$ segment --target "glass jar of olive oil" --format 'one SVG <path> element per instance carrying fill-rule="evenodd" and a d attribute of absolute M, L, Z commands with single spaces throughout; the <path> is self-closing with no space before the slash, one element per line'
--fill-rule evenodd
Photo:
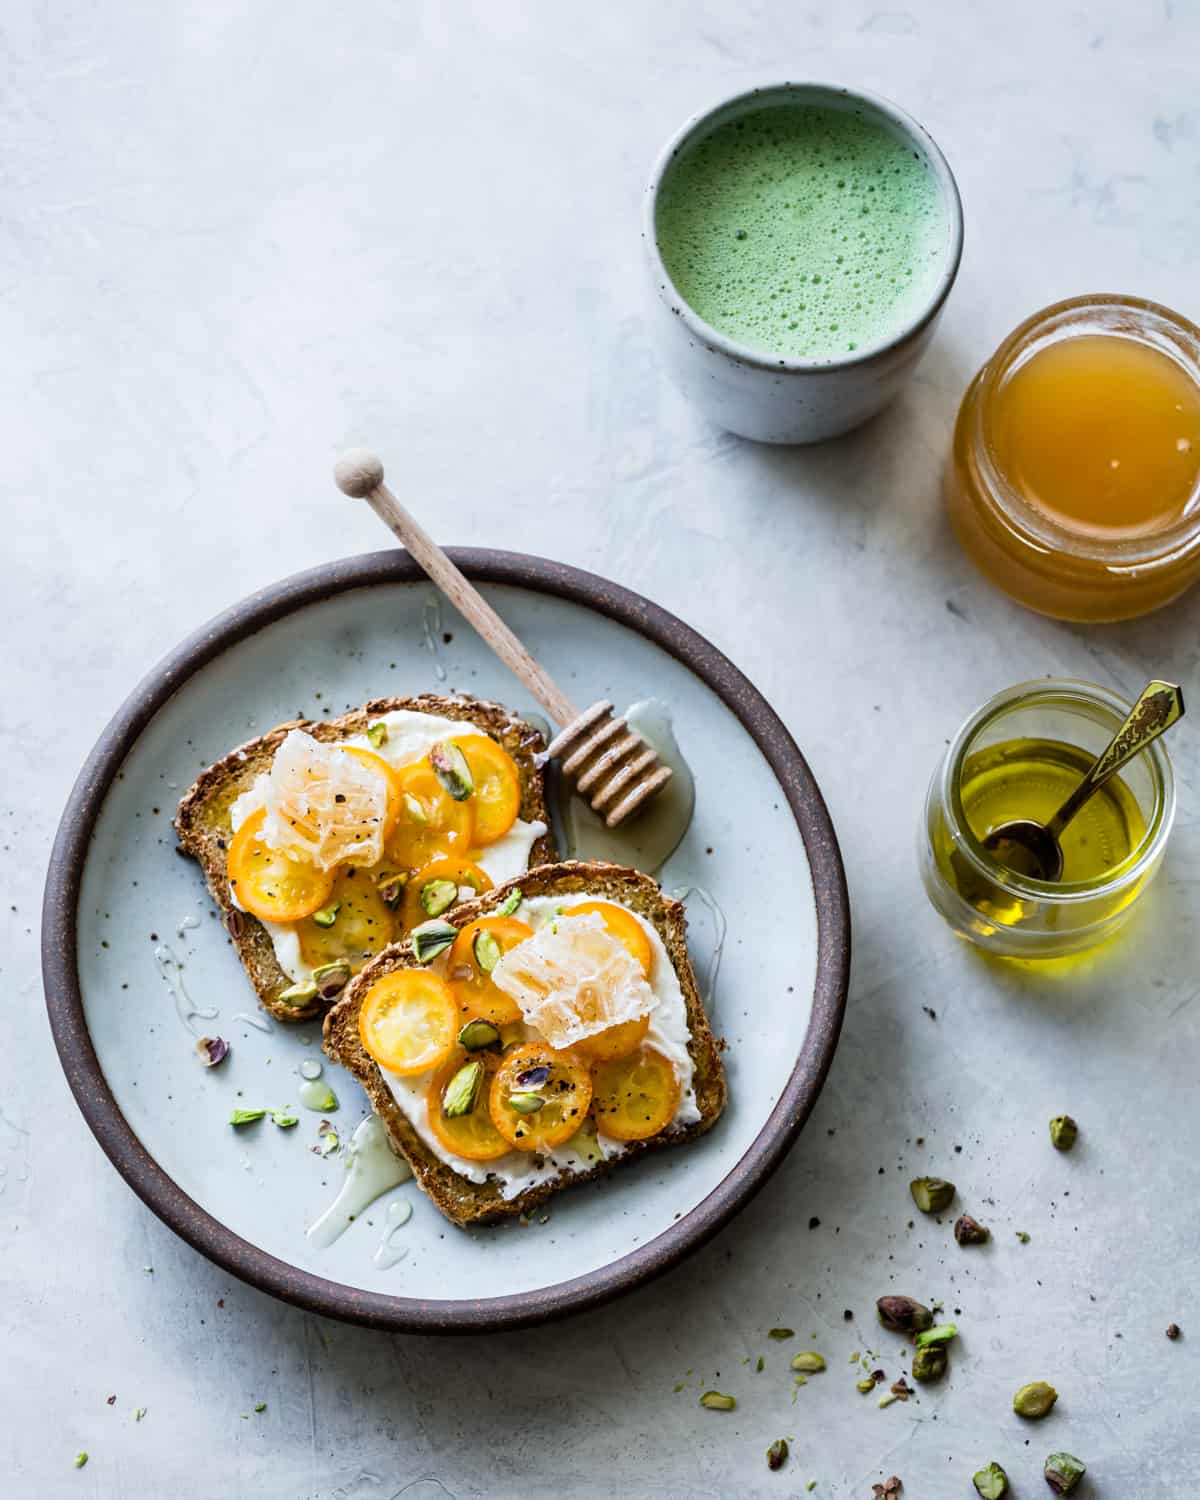
<path fill-rule="evenodd" d="M 1021 818 L 1047 822 L 1119 727 L 1132 705 L 1098 685 L 1066 679 L 1045 679 L 1016 685 L 991 699 L 966 721 L 947 750 L 930 784 L 920 838 L 921 873 L 930 901 L 956 932 L 994 954 L 1027 959 L 1051 958 L 1080 951 L 1107 939 L 1120 927 L 1158 867 L 1174 819 L 1175 795 L 1171 765 L 1161 740 L 1153 742 L 1087 803 L 1063 832 L 1064 873 L 1061 882 L 1040 881 L 1012 872 L 983 850 L 983 839 L 1001 824 Z"/>

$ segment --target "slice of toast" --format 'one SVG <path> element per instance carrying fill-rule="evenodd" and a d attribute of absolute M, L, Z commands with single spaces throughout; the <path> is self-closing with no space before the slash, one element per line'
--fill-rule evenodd
<path fill-rule="evenodd" d="M 393 945 L 374 957 L 358 974 L 324 1020 L 324 1049 L 328 1056 L 348 1069 L 362 1084 L 393 1145 L 410 1163 L 418 1185 L 447 1217 L 460 1225 L 497 1220 L 529 1212 L 561 1189 L 592 1178 L 651 1149 L 687 1143 L 712 1128 L 726 1103 L 726 1082 L 719 1049 L 708 1022 L 686 947 L 686 915 L 681 903 L 665 895 L 653 879 L 631 868 L 600 862 L 566 862 L 539 867 L 459 907 L 448 918 L 456 928 L 495 911 L 517 889 L 526 897 L 581 894 L 619 902 L 647 920 L 657 931 L 678 977 L 687 1013 L 689 1051 L 694 1069 L 693 1084 L 700 1120 L 644 1141 L 631 1143 L 623 1153 L 583 1171 L 570 1170 L 526 1188 L 515 1197 L 505 1198 L 496 1180 L 475 1183 L 435 1156 L 393 1095 L 377 1064 L 361 1044 L 358 1022 L 362 1000 L 375 981 L 393 969 L 418 967 L 410 942 Z"/>
<path fill-rule="evenodd" d="M 255 917 L 236 908 L 231 899 L 226 866 L 226 847 L 232 835 L 231 808 L 236 798 L 251 787 L 258 775 L 269 770 L 276 749 L 291 729 L 301 729 L 319 741 L 333 742 L 364 733 L 380 715 L 399 710 L 422 712 L 476 725 L 504 747 L 518 767 L 521 792 L 519 818 L 550 824 L 539 757 L 545 747 L 542 733 L 497 703 L 461 696 L 426 695 L 375 699 L 334 719 L 290 721 L 234 750 L 203 772 L 181 800 L 174 823 L 181 851 L 200 862 L 209 890 L 221 910 L 236 951 L 264 1009 L 283 1022 L 304 1022 L 325 1013 L 329 1004 L 319 999 L 302 1006 L 283 1004 L 276 997 L 293 983 L 277 961 L 270 934 Z M 535 840 L 529 862 L 537 865 L 556 856 L 550 832 Z"/>

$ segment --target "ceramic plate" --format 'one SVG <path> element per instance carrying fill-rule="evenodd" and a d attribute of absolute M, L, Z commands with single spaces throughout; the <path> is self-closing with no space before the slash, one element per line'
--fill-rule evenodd
<path fill-rule="evenodd" d="M 727 659 L 678 620 L 638 596 L 596 577 L 533 557 L 462 549 L 454 557 L 568 692 L 587 703 L 603 695 L 621 706 L 650 695 L 667 701 L 697 784 L 695 821 L 661 876 L 667 890 L 689 889 L 689 940 L 702 984 L 715 967 L 710 1003 L 716 1032 L 726 1037 L 730 1104 L 718 1127 L 692 1146 L 656 1153 L 552 1201 L 545 1222 L 466 1231 L 451 1227 L 409 1181 L 379 1200 L 327 1249 L 315 1249 L 305 1232 L 338 1193 L 343 1156 L 314 1153 L 320 1117 L 298 1106 L 301 1063 L 321 1056 L 318 1026 L 285 1027 L 263 1019 L 193 862 L 177 855 L 171 822 L 177 800 L 200 770 L 235 745 L 297 715 L 335 714 L 377 695 L 459 690 L 530 709 L 528 697 L 400 552 L 364 555 L 293 577 L 236 606 L 180 646 L 134 692 L 100 739 L 75 786 L 52 854 L 42 932 L 46 996 L 56 1043 L 72 1090 L 104 1150 L 140 1197 L 194 1248 L 259 1287 L 316 1311 L 388 1328 L 425 1331 L 511 1327 L 594 1305 L 663 1271 L 711 1235 L 765 1182 L 805 1122 L 830 1064 L 844 1009 L 849 957 L 848 911 L 842 867 L 824 803 L 799 750 L 765 701 Z M 325 1063 L 340 1109 L 331 1118 L 344 1141 L 368 1111 L 354 1079 Z M 226 1122 L 233 1106 L 291 1106 L 301 1123 L 283 1130 L 266 1121 L 236 1131 Z M 411 1201 L 412 1217 L 389 1241 L 403 1258 L 384 1269 L 376 1257 L 392 1202 Z M 226 1037 L 233 1051 L 222 1066 L 206 1071 L 194 1056 L 195 1031 Z M 186 1024 L 177 1003 L 180 977 L 194 1008 L 216 1014 Z M 771 847 L 771 901 L 763 905 L 761 850 Z"/>

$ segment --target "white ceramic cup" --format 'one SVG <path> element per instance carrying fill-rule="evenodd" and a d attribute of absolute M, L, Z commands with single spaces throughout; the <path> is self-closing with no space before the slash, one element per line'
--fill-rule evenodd
<path fill-rule="evenodd" d="M 657 344 L 674 382 L 714 423 L 745 437 L 769 443 L 809 443 L 845 432 L 875 414 L 896 394 L 926 348 L 958 270 L 964 236 L 961 203 L 953 175 L 939 148 L 920 124 L 889 101 L 866 92 L 827 84 L 791 82 L 751 89 L 689 119 L 661 152 L 647 190 L 642 235 L 654 291 L 651 316 Z M 720 333 L 700 318 L 675 289 L 659 252 L 657 236 L 658 193 L 665 174 L 683 148 L 731 119 L 778 104 L 798 104 L 857 111 L 884 127 L 927 162 L 944 206 L 945 240 L 940 274 L 926 304 L 898 334 L 882 343 L 826 360 L 789 359 L 742 344 Z"/>

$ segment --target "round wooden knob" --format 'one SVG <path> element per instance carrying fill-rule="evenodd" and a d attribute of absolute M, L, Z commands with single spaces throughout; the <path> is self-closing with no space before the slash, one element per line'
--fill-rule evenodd
<path fill-rule="evenodd" d="M 342 454 L 334 466 L 334 476 L 338 487 L 348 496 L 354 498 L 365 498 L 384 481 L 384 468 L 378 456 L 365 449 L 351 449 Z"/>

